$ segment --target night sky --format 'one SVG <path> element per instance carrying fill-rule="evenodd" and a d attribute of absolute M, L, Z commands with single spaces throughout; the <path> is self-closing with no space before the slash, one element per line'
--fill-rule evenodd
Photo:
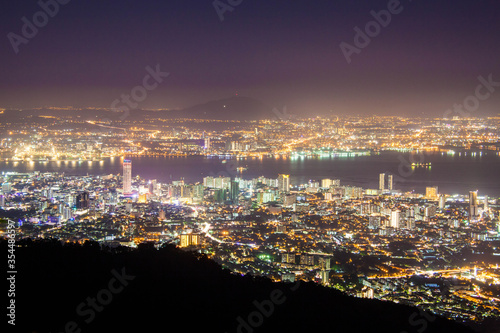
<path fill-rule="evenodd" d="M 389 1 L 315 0 L 229 0 L 237 6 L 224 13 L 222 22 L 211 0 L 72 0 L 60 7 L 58 12 L 25 44 L 19 44 L 17 55 L 7 35 L 11 32 L 22 37 L 23 16 L 33 23 L 33 15 L 42 8 L 33 0 L 3 1 L 0 17 L 2 40 L 0 51 L 0 107 L 76 106 L 107 107 L 122 94 L 141 84 L 147 72 L 146 67 L 159 65 L 161 70 L 171 74 L 139 104 L 141 108 L 182 108 L 212 100 L 227 98 L 236 94 L 261 100 L 274 107 L 284 107 L 297 114 L 385 114 L 415 116 L 426 114 L 440 116 L 449 108 L 475 92 L 480 75 L 487 78 L 491 73 L 494 81 L 500 82 L 500 0 L 441 1 L 437 0 L 402 0 L 399 13 L 392 15 L 391 22 L 372 38 L 370 44 L 351 56 L 351 64 L 347 62 L 339 45 L 344 41 L 354 46 L 355 26 L 364 30 L 367 23 L 374 20 L 370 12 L 386 10 Z M 482 101 L 476 115 L 495 115 L 500 113 L 500 85 L 487 100 Z"/>

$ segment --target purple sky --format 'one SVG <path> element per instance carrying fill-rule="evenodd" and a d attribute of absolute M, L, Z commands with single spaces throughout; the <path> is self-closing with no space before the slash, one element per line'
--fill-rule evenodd
<path fill-rule="evenodd" d="M 314 2 L 302 0 L 244 0 L 230 12 L 224 12 L 224 22 L 220 20 L 211 0 L 173 0 L 69 1 L 25 44 L 20 44 L 17 55 L 7 35 L 11 32 L 22 37 L 23 15 L 32 23 L 33 17 L 41 8 L 35 0 L 22 0 L 5 4 L 0 12 L 0 22 L 3 38 L 0 54 L 0 107 L 73 106 L 109 107 L 114 100 L 143 82 L 147 67 L 159 65 L 162 70 L 171 74 L 139 104 L 143 108 L 180 108 L 237 94 L 259 99 L 272 106 L 280 107 L 287 106 L 289 111 L 299 114 L 328 113 L 418 115 L 425 113 L 440 116 L 449 108 L 475 92 L 479 76 L 493 75 L 495 81 L 500 82 L 500 2 L 496 0 L 445 1 L 417 0 L 401 0 L 401 13 L 392 15 L 391 22 L 347 63 L 339 45 L 344 42 L 354 45 L 355 27 L 363 29 L 373 18 L 369 12 L 387 9 L 388 1 L 319 0 Z M 481 102 L 476 114 L 500 114 L 500 87 L 491 97 Z"/>

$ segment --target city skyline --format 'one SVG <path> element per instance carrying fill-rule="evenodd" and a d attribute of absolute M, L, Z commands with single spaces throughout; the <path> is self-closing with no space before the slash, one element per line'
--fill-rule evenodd
<path fill-rule="evenodd" d="M 453 2 L 414 0 L 329 1 L 157 0 L 99 1 L 33 0 L 8 2 L 0 13 L 0 205 L 0 246 L 7 257 L 7 303 L 4 318 L 10 328 L 28 332 L 129 332 L 157 330 L 163 324 L 188 323 L 187 331 L 230 332 L 319 332 L 330 330 L 357 332 L 453 332 L 498 333 L 500 322 L 500 48 L 500 2 L 496 0 L 457 0 Z"/>
<path fill-rule="evenodd" d="M 69 176 L 57 173 L 11 173 L 2 174 L 2 193 L 6 197 L 0 211 L 16 209 L 16 197 L 23 196 L 23 205 L 39 208 L 29 210 L 17 223 L 19 242 L 24 238 L 54 238 L 66 242 L 84 243 L 95 240 L 108 247 L 126 246 L 135 249 L 146 241 L 160 245 L 173 244 L 186 251 L 196 251 L 242 275 L 249 273 L 264 276 L 275 282 L 313 281 L 326 287 L 338 289 L 351 296 L 399 302 L 403 299 L 410 304 L 469 324 L 497 317 L 500 309 L 491 303 L 496 301 L 495 287 L 500 281 L 497 242 L 500 236 L 499 210 L 500 198 L 489 200 L 487 196 L 478 196 L 478 191 L 453 196 L 440 192 L 437 187 L 429 187 L 422 193 L 367 189 L 351 186 L 338 179 L 322 179 L 304 184 L 288 184 L 289 175 L 280 174 L 273 178 L 262 177 L 251 179 L 221 176 L 207 176 L 200 182 L 193 184 L 178 180 L 164 183 L 138 175 L 131 180 L 131 193 L 126 193 L 127 173 L 103 176 Z M 346 271 L 354 258 L 360 278 L 352 283 Z M 431 307 L 421 304 L 421 293 L 433 301 Z M 124 170 L 130 166 L 131 160 L 123 160 Z M 400 295 L 393 292 L 401 289 L 411 291 Z M 436 289 L 450 288 L 447 295 Z M 480 299 L 475 299 L 477 290 L 482 290 Z M 483 251 L 478 258 L 472 254 Z M 373 265 L 375 258 L 382 261 Z"/>

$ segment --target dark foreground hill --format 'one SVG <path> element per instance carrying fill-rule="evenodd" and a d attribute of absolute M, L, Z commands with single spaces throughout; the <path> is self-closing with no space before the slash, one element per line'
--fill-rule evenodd
<path fill-rule="evenodd" d="M 234 275 L 210 260 L 196 254 L 184 252 L 172 246 L 167 246 L 158 250 L 146 244 L 135 250 L 120 248 L 114 250 L 102 249 L 96 242 L 79 245 L 51 240 L 22 240 L 16 248 L 16 331 L 33 332 L 213 332 L 395 332 L 472 332 L 468 328 L 451 321 L 420 312 L 416 309 L 392 303 L 349 297 L 335 290 L 304 282 L 292 284 L 272 283 L 268 279 Z M 6 241 L 1 241 L 2 253 L 7 253 Z"/>

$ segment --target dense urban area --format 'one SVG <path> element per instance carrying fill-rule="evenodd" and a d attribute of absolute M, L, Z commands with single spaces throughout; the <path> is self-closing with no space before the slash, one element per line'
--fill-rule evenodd
<path fill-rule="evenodd" d="M 275 281 L 314 281 L 358 297 L 373 298 L 411 305 L 460 321 L 481 321 L 486 318 L 500 316 L 500 199 L 481 194 L 481 190 L 452 195 L 440 192 L 437 186 L 427 187 L 425 193 L 403 192 L 395 188 L 395 174 L 378 173 L 379 187 L 370 189 L 344 184 L 341 179 L 313 179 L 304 184 L 292 184 L 288 174 L 278 174 L 273 178 L 245 178 L 243 170 L 233 170 L 232 159 L 271 156 L 285 158 L 374 154 L 386 150 L 421 152 L 432 151 L 444 154 L 500 154 L 500 118 L 417 119 L 394 117 L 286 119 L 259 121 L 160 120 L 151 116 L 139 121 L 123 121 L 121 127 L 111 120 L 80 119 L 59 114 L 55 116 L 39 115 L 24 123 L 2 123 L 1 158 L 7 164 L 70 163 L 99 163 L 105 158 L 120 158 L 124 171 L 120 174 L 76 176 L 57 172 L 2 172 L 0 204 L 3 221 L 0 235 L 7 232 L 7 220 L 16 223 L 16 238 L 55 238 L 68 242 L 97 241 L 108 247 L 126 246 L 135 247 L 142 242 L 173 243 L 186 250 L 203 253 L 236 274 L 265 276 Z M 144 175 L 132 176 L 134 157 L 143 155 L 211 156 L 228 165 L 226 174 L 207 176 L 197 183 L 186 183 L 183 179 L 161 182 Z M 430 167 L 427 163 L 416 160 L 409 167 Z"/>
<path fill-rule="evenodd" d="M 0 143 L 0 158 L 14 163 L 18 161 L 38 162 L 57 161 L 65 162 L 96 161 L 108 157 L 128 155 L 147 156 L 168 156 L 213 155 L 228 154 L 239 157 L 286 156 L 327 156 L 368 154 L 383 150 L 416 151 L 437 151 L 454 154 L 461 150 L 484 150 L 500 152 L 500 117 L 490 117 L 485 119 L 456 117 L 450 118 L 358 117 L 321 117 L 306 119 L 299 119 L 287 113 L 277 113 L 274 119 L 256 121 L 192 119 L 165 119 L 160 111 L 145 112 L 139 117 L 109 111 L 81 110 L 77 113 L 63 109 L 43 109 L 39 110 L 5 110 L 0 116 L 0 133 L 4 133 Z"/>

